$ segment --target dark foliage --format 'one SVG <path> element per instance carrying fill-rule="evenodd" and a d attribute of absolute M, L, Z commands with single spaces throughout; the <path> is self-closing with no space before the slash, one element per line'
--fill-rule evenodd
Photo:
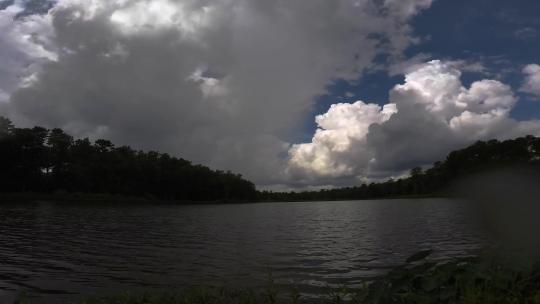
<path fill-rule="evenodd" d="M 179 291 L 173 290 L 166 294 L 144 294 L 140 295 L 127 293 L 119 296 L 106 298 L 94 298 L 79 302 L 86 304 L 229 304 L 292 304 L 309 303 L 332 304 L 448 304 L 514 304 L 518 303 L 529 304 L 540 304 L 540 267 L 534 264 L 528 265 L 521 265 L 510 262 L 503 256 L 485 255 L 435 261 L 426 258 L 431 251 L 425 251 L 410 257 L 406 263 L 394 268 L 384 275 L 363 283 L 360 287 L 343 287 L 338 290 L 321 288 L 320 293 L 310 298 L 302 296 L 296 289 L 278 288 L 271 281 L 266 289 L 238 289 L 222 287 L 194 287 Z M 23 294 L 16 303 L 21 304 L 34 303 Z"/>
<path fill-rule="evenodd" d="M 231 172 L 216 171 L 164 153 L 136 151 L 127 146 L 116 147 L 108 140 L 99 139 L 93 143 L 88 139 L 75 139 L 60 129 L 48 130 L 42 127 L 26 128 L 17 128 L 7 119 L 0 116 L 0 193 L 28 192 L 49 193 L 55 192 L 116 194 L 170 200 L 205 201 L 292 201 L 349 200 L 417 196 L 449 195 L 448 187 L 457 181 L 471 175 L 490 170 L 514 166 L 525 166 L 531 169 L 540 169 L 540 138 L 530 136 L 504 141 L 491 140 L 486 142 L 480 141 L 464 149 L 451 152 L 444 161 L 435 163 L 430 169 L 413 168 L 409 177 L 380 183 L 364 184 L 354 187 L 301 192 L 284 192 L 256 191 L 254 184 Z"/>
<path fill-rule="evenodd" d="M 0 193 L 29 192 L 49 193 L 56 192 L 79 193 L 100 193 L 147 197 L 168 200 L 211 201 L 236 201 L 251 200 L 255 198 L 256 192 L 254 185 L 237 174 L 229 172 L 215 171 L 200 165 L 193 165 L 187 160 L 176 158 L 164 153 L 136 151 L 127 146 L 115 147 L 110 141 L 99 139 L 93 143 L 88 139 L 75 139 L 60 129 L 48 130 L 42 127 L 26 128 L 15 128 L 8 119 L 0 117 Z"/>
<path fill-rule="evenodd" d="M 411 170 L 410 177 L 378 183 L 364 184 L 360 186 L 326 190 L 302 192 L 271 192 L 267 191 L 259 192 L 259 200 L 266 201 L 303 201 L 326 200 L 349 200 L 396 197 L 415 196 L 448 195 L 450 186 L 461 179 L 478 173 L 510 167 L 526 167 L 532 170 L 540 170 L 540 138 L 532 136 L 528 136 L 511 140 L 502 141 L 492 140 L 486 142 L 480 141 L 462 150 L 451 152 L 444 161 L 435 163 L 430 169 L 415 168 Z"/>
<path fill-rule="evenodd" d="M 374 304 L 391 303 L 409 304 L 434 303 L 446 303 L 450 304 L 469 303 L 540 303 L 540 268 L 536 265 L 520 265 L 510 262 L 502 256 L 487 256 L 461 258 L 450 261 L 436 262 L 428 260 L 411 262 L 394 268 L 384 276 L 365 286 L 354 296 L 354 303 Z"/>

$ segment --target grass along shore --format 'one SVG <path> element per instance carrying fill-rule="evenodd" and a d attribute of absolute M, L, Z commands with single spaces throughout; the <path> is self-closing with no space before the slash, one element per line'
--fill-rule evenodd
<path fill-rule="evenodd" d="M 540 304 L 540 265 L 517 265 L 505 262 L 501 259 L 492 257 L 475 257 L 455 259 L 451 261 L 437 262 L 429 259 L 430 251 L 422 251 L 412 256 L 402 265 L 393 269 L 385 275 L 371 282 L 367 282 L 360 288 L 350 289 L 344 288 L 338 292 L 322 294 L 317 300 L 304 298 L 295 289 L 288 292 L 280 292 L 271 283 L 265 290 L 241 290 L 213 287 L 200 287 L 167 294 L 149 294 L 143 295 L 125 294 L 110 298 L 98 298 L 83 300 L 79 304 L 269 304 L 288 303 L 292 304 L 307 303 L 335 304 L 346 303 L 371 304 L 401 304 L 446 303 L 450 304 L 507 303 Z M 23 297 L 15 304 L 30 304 L 35 303 Z"/>

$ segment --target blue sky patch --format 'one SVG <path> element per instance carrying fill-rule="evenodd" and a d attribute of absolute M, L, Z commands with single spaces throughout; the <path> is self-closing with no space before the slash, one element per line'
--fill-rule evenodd
<path fill-rule="evenodd" d="M 540 10 L 540 0 L 474 0 L 438 0 L 429 8 L 416 17 L 411 23 L 415 35 L 420 38 L 420 42 L 405 51 L 406 58 L 412 58 L 419 55 L 425 55 L 432 59 L 453 60 L 462 60 L 466 62 L 480 64 L 486 69 L 481 72 L 463 71 L 462 82 L 467 88 L 472 82 L 484 79 L 496 79 L 511 86 L 520 100 L 510 115 L 517 120 L 540 119 L 540 102 L 535 97 L 519 92 L 523 79 L 522 69 L 527 64 L 540 62 L 540 19 L 537 14 Z M 382 105 L 388 101 L 388 91 L 395 85 L 403 81 L 403 76 L 392 76 L 386 71 L 372 71 L 367 73 L 354 82 L 339 80 L 328 87 L 329 94 L 321 96 L 313 110 L 313 115 L 325 113 L 332 104 L 338 102 L 353 102 L 357 100 L 376 103 Z M 312 135 L 316 125 L 312 118 L 305 128 L 306 138 Z"/>

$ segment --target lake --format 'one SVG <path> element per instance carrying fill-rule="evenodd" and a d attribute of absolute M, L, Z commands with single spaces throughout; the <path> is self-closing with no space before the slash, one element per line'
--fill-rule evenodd
<path fill-rule="evenodd" d="M 466 202 L 442 199 L 402 200 L 204 205 L 69 206 L 64 204 L 42 203 L 18 205 L 4 203 L 0 210 L 0 303 L 12 301 L 21 291 L 25 291 L 39 303 L 61 303 L 79 299 L 84 296 L 117 294 L 125 292 L 161 291 L 201 284 L 258 287 L 267 285 L 270 276 L 280 286 L 295 286 L 306 295 L 320 293 L 321 289 L 336 288 L 344 284 L 355 286 L 364 280 L 374 277 L 403 262 L 409 255 L 424 249 L 435 249 L 435 258 L 441 259 L 470 254 L 480 247 L 482 239 Z"/>

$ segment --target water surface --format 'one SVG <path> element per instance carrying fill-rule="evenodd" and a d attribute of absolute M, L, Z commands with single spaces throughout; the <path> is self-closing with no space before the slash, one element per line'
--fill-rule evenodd
<path fill-rule="evenodd" d="M 24 289 L 40 303 L 60 303 L 78 299 L 83 296 L 116 294 L 126 291 L 156 291 L 201 284 L 259 287 L 267 284 L 269 275 L 280 285 L 295 286 L 306 294 L 317 293 L 323 288 L 337 287 L 345 284 L 354 286 L 363 280 L 380 274 L 403 261 L 409 255 L 423 249 L 435 249 L 437 259 L 465 255 L 479 248 L 481 241 L 465 202 L 439 199 L 412 200 L 239 204 L 235 205 L 200 205 L 72 206 L 44 202 L 28 205 L 4 204 L 0 209 L 0 303 L 10 301 Z"/>

